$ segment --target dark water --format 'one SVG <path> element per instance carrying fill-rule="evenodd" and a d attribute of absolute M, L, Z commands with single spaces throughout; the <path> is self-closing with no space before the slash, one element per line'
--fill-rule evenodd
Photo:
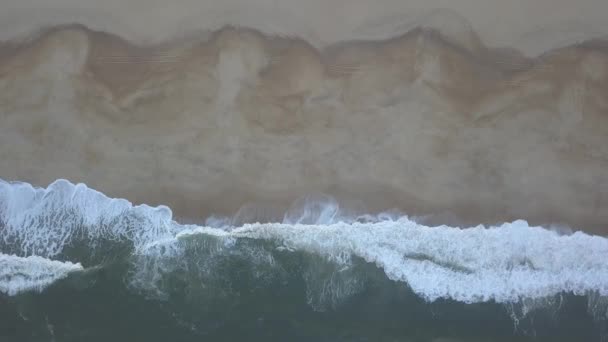
<path fill-rule="evenodd" d="M 608 330 L 607 321 L 596 321 L 588 311 L 587 297 L 563 295 L 558 306 L 550 305 L 530 313 L 517 322 L 511 315 L 521 314 L 521 308 L 489 303 L 465 304 L 443 299 L 429 304 L 414 294 L 406 284 L 389 280 L 379 268 L 356 258 L 348 269 L 340 269 L 334 264 L 312 254 L 281 250 L 271 243 L 242 238 L 218 254 L 216 237 L 201 236 L 190 240 L 181 260 L 171 260 L 154 271 L 154 288 L 145 288 L 133 280 L 144 275 L 134 273 L 135 268 L 153 260 L 136 260 L 126 256 L 125 246 L 113 246 L 88 255 L 88 262 L 103 266 L 75 273 L 40 292 L 29 292 L 12 297 L 0 296 L 0 341 L 308 341 L 601 341 Z M 84 251 L 72 248 L 64 254 L 73 257 Z"/>

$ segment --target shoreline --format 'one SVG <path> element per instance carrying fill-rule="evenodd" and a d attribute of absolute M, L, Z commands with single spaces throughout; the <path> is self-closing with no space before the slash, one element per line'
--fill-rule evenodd
<path fill-rule="evenodd" d="M 252 29 L 223 28 L 206 41 L 149 48 L 134 47 L 121 38 L 75 25 L 56 28 L 22 46 L 8 45 L 0 57 L 0 116 L 4 125 L 0 129 L 1 178 L 45 185 L 59 178 L 85 183 L 113 197 L 122 197 L 138 203 L 167 204 L 180 217 L 202 218 L 206 214 L 231 214 L 247 202 L 285 203 L 315 191 L 365 203 L 366 208 L 381 210 L 397 208 L 411 215 L 451 213 L 471 223 L 525 219 L 537 224 L 560 222 L 587 231 L 606 232 L 608 194 L 608 153 L 604 147 L 608 133 L 608 105 L 602 95 L 608 91 L 608 49 L 598 41 L 559 49 L 532 60 L 507 51 L 494 51 L 481 45 L 459 46 L 438 30 L 418 29 L 392 39 L 373 42 L 356 42 L 320 51 L 302 39 L 266 36 Z M 478 42 L 472 32 L 465 41 Z"/>

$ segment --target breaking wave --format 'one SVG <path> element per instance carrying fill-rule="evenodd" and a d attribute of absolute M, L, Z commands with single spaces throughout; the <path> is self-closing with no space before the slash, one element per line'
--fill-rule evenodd
<path fill-rule="evenodd" d="M 358 213 L 343 208 L 330 195 L 305 196 L 294 203 L 280 222 L 253 222 L 261 217 L 254 209 L 242 209 L 232 217 L 211 217 L 202 225 L 186 225 L 174 221 L 170 208 L 135 205 L 123 199 L 113 199 L 84 185 L 58 179 L 46 188 L 38 188 L 26 183 L 0 182 L 0 297 L 15 298 L 34 292 L 74 291 L 113 279 L 125 284 L 128 292 L 156 301 L 196 306 L 194 316 L 177 320 L 193 326 L 205 325 L 194 318 L 224 308 L 236 308 L 247 294 L 269 291 L 271 296 L 281 296 L 281 291 L 297 291 L 285 295 L 288 301 L 298 297 L 301 290 L 308 308 L 318 312 L 332 311 L 370 294 L 399 297 L 399 288 L 409 291 L 414 298 L 435 311 L 453 305 L 473 308 L 477 305 L 499 306 L 503 315 L 519 328 L 526 322 L 535 322 L 531 316 L 546 312 L 553 316 L 584 299 L 588 316 L 595 322 L 608 322 L 608 239 L 579 232 L 563 232 L 530 226 L 522 220 L 489 227 L 481 226 L 466 228 L 423 225 L 421 221 L 396 212 Z M 173 308 L 174 316 L 185 309 L 165 304 Z M 411 299 L 402 305 L 413 305 Z"/>
<path fill-rule="evenodd" d="M 240 239 L 262 241 L 279 250 L 298 251 L 321 257 L 341 268 L 351 267 L 354 256 L 382 269 L 389 279 L 405 283 L 417 294 L 430 302 L 440 299 L 450 299 L 467 303 L 494 301 L 500 303 L 512 303 L 528 298 L 542 298 L 563 293 L 608 295 L 608 239 L 583 233 L 562 234 L 539 227 L 531 227 L 523 220 L 492 227 L 480 226 L 464 229 L 445 226 L 429 227 L 416 223 L 413 219 L 393 213 L 381 213 L 377 215 L 342 215 L 339 204 L 329 196 L 307 197 L 296 202 L 285 215 L 282 223 L 247 223 L 237 227 L 231 226 L 229 218 L 211 220 L 215 226 L 181 225 L 173 220 L 171 210 L 166 207 L 135 206 L 123 199 L 111 199 L 81 183 L 76 185 L 64 180 L 58 180 L 45 189 L 37 188 L 25 183 L 0 183 L 0 222 L 2 226 L 1 251 L 15 256 L 3 256 L 2 291 L 11 294 L 43 286 L 80 268 L 79 261 L 94 266 L 97 247 L 124 245 L 134 257 L 182 257 L 189 240 L 205 238 L 220 241 L 227 246 Z M 17 283 L 9 273 L 28 274 L 27 268 L 36 273 L 32 285 Z M 83 246 L 91 252 L 86 256 L 74 251 Z M 272 250 L 264 250 L 270 259 Z M 55 257 L 65 263 L 48 260 Z"/>

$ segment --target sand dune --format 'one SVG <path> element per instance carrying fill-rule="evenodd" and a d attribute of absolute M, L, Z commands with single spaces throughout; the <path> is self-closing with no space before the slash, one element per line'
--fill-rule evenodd
<path fill-rule="evenodd" d="M 412 214 L 452 214 L 469 223 L 491 222 L 522 218 L 537 223 L 563 223 L 581 229 L 605 234 L 608 220 L 608 149 L 608 47 L 599 39 L 555 49 L 531 59 L 515 49 L 489 49 L 465 21 L 453 20 L 459 29 L 416 26 L 404 34 L 385 39 L 341 41 L 320 48 L 313 42 L 294 37 L 270 36 L 254 29 L 224 27 L 216 31 L 152 45 L 137 45 L 114 34 L 95 31 L 81 25 L 57 26 L 25 41 L 7 41 L 0 46 L 0 178 L 44 185 L 60 177 L 83 182 L 109 195 L 149 204 L 167 203 L 178 216 L 196 219 L 215 213 L 231 213 L 247 202 L 278 207 L 308 192 L 326 192 L 346 201 L 355 201 L 369 210 L 398 208 Z"/>

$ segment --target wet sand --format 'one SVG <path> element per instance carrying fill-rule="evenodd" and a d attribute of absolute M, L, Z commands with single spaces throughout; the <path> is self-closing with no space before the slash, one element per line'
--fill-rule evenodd
<path fill-rule="evenodd" d="M 54 27 L 29 38 L 5 41 L 0 48 L 0 177 L 44 186 L 58 178 L 85 183 L 113 197 L 122 197 L 138 203 L 167 204 L 178 217 L 195 221 L 213 213 L 230 214 L 245 204 L 282 208 L 299 196 L 314 192 L 326 192 L 367 211 L 397 208 L 414 215 L 430 214 L 456 218 L 464 224 L 499 222 L 524 218 L 535 224 L 559 223 L 595 233 L 606 234 L 608 195 L 608 151 L 605 146 L 608 133 L 608 49 L 601 39 L 550 50 L 535 58 L 513 49 L 493 49 L 461 18 L 450 11 L 433 14 L 458 24 L 447 30 L 432 25 L 419 27 L 388 39 L 344 41 L 320 47 L 311 40 L 268 35 L 253 29 L 224 28 L 216 31 L 193 33 L 186 38 L 149 45 L 138 44 L 123 37 L 77 25 Z"/>

